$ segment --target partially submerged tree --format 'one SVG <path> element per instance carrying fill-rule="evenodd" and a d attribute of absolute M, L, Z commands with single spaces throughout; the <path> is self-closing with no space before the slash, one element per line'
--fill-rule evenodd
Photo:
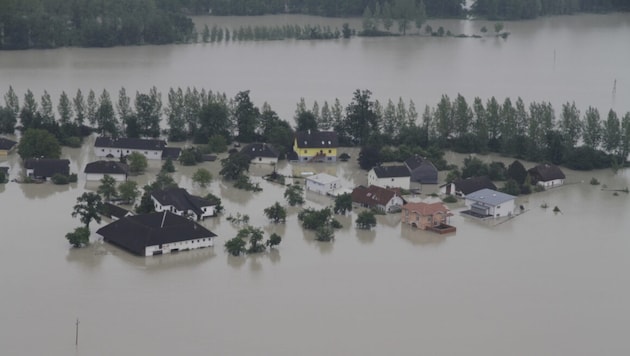
<path fill-rule="evenodd" d="M 146 157 L 142 154 L 137 152 L 133 152 L 127 156 L 127 160 L 129 165 L 129 170 L 133 173 L 140 174 L 144 172 L 148 166 L 148 162 Z"/>
<path fill-rule="evenodd" d="M 102 209 L 102 201 L 101 196 L 95 193 L 91 192 L 86 192 L 77 198 L 77 204 L 73 208 L 72 217 L 79 216 L 80 221 L 84 224 L 86 228 L 89 228 L 89 223 L 93 220 L 100 224 L 101 218 L 99 213 Z"/>
<path fill-rule="evenodd" d="M 118 190 L 119 198 L 125 202 L 132 204 L 134 203 L 139 194 L 137 183 L 134 181 L 127 181 L 122 183 L 118 186 Z"/>
<path fill-rule="evenodd" d="M 73 247 L 78 248 L 89 244 L 90 230 L 86 227 L 77 227 L 74 231 L 66 234 L 65 236 L 68 241 Z"/>
<path fill-rule="evenodd" d="M 225 242 L 225 247 L 226 251 L 230 254 L 234 256 L 238 256 L 246 252 L 246 243 L 242 238 L 238 237 L 235 237 Z"/>
<path fill-rule="evenodd" d="M 334 206 L 333 210 L 335 214 L 338 214 L 345 215 L 346 212 L 352 210 L 352 199 L 350 194 L 348 193 L 343 193 L 345 194 L 338 195 L 335 199 Z"/>
<path fill-rule="evenodd" d="M 234 153 L 228 157 L 221 160 L 222 169 L 220 170 L 219 174 L 228 180 L 236 180 L 245 172 L 249 170 L 250 160 L 249 156 L 242 153 Z"/>
<path fill-rule="evenodd" d="M 269 207 L 264 209 L 264 213 L 266 217 L 276 223 L 283 222 L 287 221 L 286 220 L 286 215 L 287 217 L 286 209 L 278 202 L 275 203 L 275 204 Z"/>
<path fill-rule="evenodd" d="M 42 129 L 28 129 L 21 138 L 18 147 L 18 153 L 23 160 L 30 158 L 59 158 L 61 154 L 61 147 L 54 135 L 47 131 Z"/>
<path fill-rule="evenodd" d="M 303 189 L 299 184 L 294 184 L 287 187 L 284 193 L 285 198 L 291 207 L 292 206 L 300 205 L 304 204 Z"/>
<path fill-rule="evenodd" d="M 117 195 L 116 180 L 111 176 L 107 174 L 100 180 L 101 184 L 96 191 L 103 197 L 104 201 L 109 201 Z"/>
<path fill-rule="evenodd" d="M 360 212 L 356 220 L 356 226 L 360 229 L 364 229 L 368 230 L 376 226 L 376 218 L 374 212 L 370 210 L 365 210 Z"/>
<path fill-rule="evenodd" d="M 200 168 L 193 174 L 192 178 L 193 182 L 199 184 L 200 187 L 205 188 L 206 186 L 212 182 L 212 175 L 207 169 L 203 168 Z"/>

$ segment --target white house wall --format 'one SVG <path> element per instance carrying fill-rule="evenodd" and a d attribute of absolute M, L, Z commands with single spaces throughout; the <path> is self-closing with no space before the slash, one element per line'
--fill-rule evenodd
<path fill-rule="evenodd" d="M 97 173 L 87 173 L 86 176 L 86 180 L 89 181 L 99 181 L 104 178 L 105 174 Z M 108 175 L 113 178 L 118 182 L 123 182 L 127 180 L 127 176 L 123 174 L 106 174 Z"/>
<path fill-rule="evenodd" d="M 196 239 L 188 240 L 166 244 L 149 246 L 145 248 L 145 256 L 152 256 L 156 252 L 162 251 L 160 252 L 163 254 L 171 253 L 174 250 L 179 251 L 196 249 L 209 247 L 213 247 L 214 237 L 205 237 Z"/>
<path fill-rule="evenodd" d="M 564 181 L 564 179 L 555 179 L 557 180 L 552 180 L 544 182 L 539 180 L 538 185 L 544 186 L 542 187 L 546 188 L 551 188 L 563 185 Z"/>
<path fill-rule="evenodd" d="M 403 177 L 383 178 L 379 178 L 372 174 L 373 175 L 368 174 L 368 185 L 374 185 L 386 188 L 388 187 L 393 188 L 410 189 L 410 177 Z"/>
<path fill-rule="evenodd" d="M 277 164 L 278 160 L 277 158 L 265 157 L 256 157 L 251 160 L 252 165 L 253 164 L 268 164 L 270 165 Z"/>
<path fill-rule="evenodd" d="M 122 148 L 96 147 L 95 147 L 94 149 L 96 157 L 105 157 L 111 154 L 115 158 L 119 158 L 122 151 L 123 157 L 135 152 L 142 154 L 148 159 L 154 159 L 161 160 L 162 154 L 162 150 L 145 150 Z"/>
<path fill-rule="evenodd" d="M 510 216 L 513 214 L 515 207 L 515 201 L 511 200 L 503 203 L 497 206 L 493 206 L 488 204 L 484 202 L 477 202 L 470 199 L 466 199 L 465 204 L 468 209 L 472 208 L 473 203 L 487 207 L 489 207 L 489 215 L 492 215 L 494 217 L 503 217 Z"/>
<path fill-rule="evenodd" d="M 330 194 L 338 188 L 340 188 L 340 181 L 338 180 L 325 184 L 306 179 L 306 189 L 323 195 L 326 195 Z"/>
<path fill-rule="evenodd" d="M 386 208 L 386 212 L 390 212 L 394 207 L 402 207 L 402 206 L 404 202 L 401 196 L 395 196 L 387 203 Z"/>

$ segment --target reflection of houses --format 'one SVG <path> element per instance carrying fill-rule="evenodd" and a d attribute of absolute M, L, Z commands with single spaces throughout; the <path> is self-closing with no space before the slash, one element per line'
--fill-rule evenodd
<path fill-rule="evenodd" d="M 102 157 L 117 158 L 121 156 L 126 156 L 134 152 L 142 154 L 148 159 L 162 159 L 163 152 L 166 146 L 165 140 L 155 139 L 125 138 L 114 139 L 109 137 L 97 137 L 94 144 L 95 154 L 98 157 Z"/>
<path fill-rule="evenodd" d="M 119 182 L 126 181 L 129 170 L 127 165 L 116 161 L 112 161 L 100 160 L 101 161 L 92 162 L 87 164 L 83 172 L 86 173 L 86 181 L 100 181 L 106 175 L 108 175 L 114 179 Z"/>
<path fill-rule="evenodd" d="M 368 185 L 376 185 L 382 187 L 409 189 L 410 187 L 410 172 L 406 165 L 393 165 L 391 166 L 377 166 L 372 168 L 368 173 Z"/>
<path fill-rule="evenodd" d="M 453 215 L 448 208 L 443 204 L 439 202 L 431 203 L 418 202 L 405 204 L 402 208 L 402 222 L 423 230 L 429 230 L 441 233 L 448 233 L 457 231 L 455 227 L 448 225 L 448 218 Z"/>
<path fill-rule="evenodd" d="M 56 174 L 65 175 L 67 178 L 70 174 L 69 167 L 70 161 L 66 159 L 31 158 L 33 159 L 27 159 L 24 164 L 26 171 L 26 176 L 31 178 L 47 180 Z"/>
<path fill-rule="evenodd" d="M 409 170 L 411 178 L 410 177 L 411 181 L 418 182 L 422 184 L 438 184 L 438 171 L 434 165 L 428 160 L 418 155 L 415 155 L 405 160 L 405 164 Z"/>
<path fill-rule="evenodd" d="M 242 148 L 240 152 L 250 157 L 251 163 L 266 164 L 276 164 L 278 161 L 279 154 L 273 146 L 263 143 L 251 143 Z"/>
<path fill-rule="evenodd" d="M 528 170 L 528 172 L 532 180 L 531 183 L 540 185 L 546 188 L 556 187 L 564 184 L 565 174 L 561 171 L 559 167 L 551 164 L 540 164 Z"/>
<path fill-rule="evenodd" d="M 309 130 L 296 133 L 293 148 L 294 153 L 290 155 L 290 160 L 296 160 L 300 162 L 335 162 L 337 158 L 338 137 L 336 132 L 328 131 L 313 131 Z"/>
<path fill-rule="evenodd" d="M 2 174 L 8 181 L 9 173 L 9 167 L 5 167 L 4 166 L 0 167 L 0 174 Z M 2 183 L 1 180 L 0 183 Z"/>
<path fill-rule="evenodd" d="M 215 234 L 195 222 L 178 215 L 166 211 L 164 212 L 130 216 L 119 219 L 99 229 L 97 233 L 104 237 L 104 241 L 111 243 L 140 256 L 149 256 L 213 246 Z"/>
<path fill-rule="evenodd" d="M 323 173 L 319 173 L 314 175 L 306 177 L 306 190 L 313 191 L 323 195 L 334 195 L 334 193 L 337 189 L 341 188 L 341 180 L 337 177 Z"/>
<path fill-rule="evenodd" d="M 187 216 L 192 215 L 198 220 L 215 215 L 215 204 L 203 198 L 189 194 L 184 188 L 170 188 L 163 190 L 151 193 L 151 197 L 154 203 L 155 210 L 158 212 L 164 211 L 168 211 L 181 216 Z"/>
<path fill-rule="evenodd" d="M 109 202 L 103 204 L 102 216 L 103 215 L 113 220 L 117 220 L 129 216 L 133 216 L 134 213 L 117 205 L 113 204 Z"/>
<path fill-rule="evenodd" d="M 473 192 L 483 189 L 489 189 L 496 190 L 497 188 L 487 176 L 482 176 L 478 177 L 471 177 L 464 179 L 458 179 L 453 182 L 445 184 L 440 187 L 440 194 L 452 194 L 457 196 L 464 197 Z"/>
<path fill-rule="evenodd" d="M 358 204 L 359 206 L 378 210 L 389 213 L 401 211 L 400 210 L 405 201 L 397 191 L 372 185 L 368 187 L 358 186 L 352 191 L 351 196 L 353 203 Z"/>
<path fill-rule="evenodd" d="M 469 215 L 482 218 L 485 217 L 498 217 L 511 216 L 513 213 L 515 205 L 515 197 L 511 195 L 490 189 L 483 189 L 466 195 L 465 204 L 470 210 L 463 212 Z"/>
<path fill-rule="evenodd" d="M 11 152 L 13 151 L 17 144 L 17 142 L 4 138 L 0 137 L 0 157 L 5 156 L 6 156 Z"/>

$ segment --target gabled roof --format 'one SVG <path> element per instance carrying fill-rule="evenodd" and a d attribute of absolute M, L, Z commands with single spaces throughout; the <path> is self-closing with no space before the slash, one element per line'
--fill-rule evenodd
<path fill-rule="evenodd" d="M 408 158 L 404 163 L 408 168 L 411 174 L 411 179 L 419 182 L 423 184 L 438 184 L 438 171 L 432 162 L 418 155 L 415 155 Z"/>
<path fill-rule="evenodd" d="M 9 151 L 10 150 L 17 145 L 17 142 L 1 137 L 0 138 L 0 150 L 5 150 Z"/>
<path fill-rule="evenodd" d="M 408 170 L 413 170 L 419 167 L 425 162 L 427 162 L 427 160 L 422 157 L 418 155 L 413 155 L 406 160 L 404 161 L 405 165 L 410 169 Z"/>
<path fill-rule="evenodd" d="M 271 145 L 264 143 L 252 143 L 243 147 L 240 152 L 250 157 L 250 159 L 254 159 L 259 157 L 274 158 L 278 158 L 279 154 L 277 150 Z"/>
<path fill-rule="evenodd" d="M 129 170 L 128 165 L 115 161 L 100 160 L 93 162 L 87 164 L 84 170 L 84 173 L 91 174 L 128 174 Z"/>
<path fill-rule="evenodd" d="M 494 190 L 490 189 L 482 189 L 466 195 L 466 200 L 471 200 L 477 202 L 482 202 L 488 205 L 496 206 L 511 200 L 513 200 L 517 197 L 511 195 Z"/>
<path fill-rule="evenodd" d="M 214 206 L 215 204 L 203 198 L 189 194 L 184 188 L 170 188 L 160 191 L 156 191 L 151 194 L 160 204 L 174 206 L 177 210 L 184 211 L 192 210 L 199 215 L 203 214 L 202 207 Z"/>
<path fill-rule="evenodd" d="M 51 177 L 58 173 L 69 177 L 69 167 L 70 161 L 66 159 L 59 159 L 37 158 L 26 159 L 24 165 L 26 169 L 32 169 L 34 177 Z"/>
<path fill-rule="evenodd" d="M 111 218 L 116 217 L 114 218 L 120 219 L 128 215 L 133 215 L 133 212 L 132 212 L 117 205 L 107 202 L 106 201 L 103 205 L 103 209 L 102 214 L 106 216 Z"/>
<path fill-rule="evenodd" d="M 488 176 L 481 176 L 477 177 L 471 177 L 464 179 L 460 179 L 453 182 L 455 186 L 457 191 L 461 191 L 465 195 L 475 192 L 482 189 L 490 189 L 495 190 L 498 188 L 492 182 Z"/>
<path fill-rule="evenodd" d="M 559 167 L 551 164 L 540 164 L 528 170 L 528 173 L 536 178 L 537 181 L 542 181 L 544 182 L 559 179 L 566 179 L 565 174 L 561 171 Z"/>
<path fill-rule="evenodd" d="M 374 207 L 379 205 L 384 206 L 393 198 L 398 195 L 397 191 L 392 190 L 373 185 L 368 187 L 362 186 L 358 186 L 352 191 L 351 196 L 353 202 L 372 207 Z"/>
<path fill-rule="evenodd" d="M 181 148 L 177 147 L 164 147 L 161 158 L 164 159 L 170 158 L 174 160 L 178 159 L 181 153 Z"/>
<path fill-rule="evenodd" d="M 306 180 L 315 182 L 319 184 L 327 184 L 335 182 L 340 180 L 338 177 L 334 176 L 324 173 L 319 173 L 314 175 L 306 177 Z"/>
<path fill-rule="evenodd" d="M 330 131 L 306 131 L 296 132 L 295 136 L 298 149 L 299 148 L 334 148 L 338 147 L 338 137 L 336 132 Z"/>
<path fill-rule="evenodd" d="M 407 210 L 418 213 L 423 216 L 429 216 L 433 215 L 437 213 L 441 213 L 446 214 L 450 216 L 451 215 L 450 210 L 442 203 L 438 202 L 430 203 L 418 202 L 416 203 L 409 203 L 405 204 L 402 208 L 403 210 Z"/>
<path fill-rule="evenodd" d="M 385 178 L 406 177 L 410 177 L 410 173 L 408 168 L 404 165 L 393 165 L 391 166 L 377 166 L 373 168 L 374 172 L 378 178 Z"/>
<path fill-rule="evenodd" d="M 147 214 L 124 217 L 105 226 L 96 231 L 97 233 L 104 237 L 104 240 L 127 250 L 138 255 L 145 256 L 145 247 L 150 246 L 159 245 L 201 238 L 215 237 L 216 235 L 199 224 L 184 217 L 166 211 L 164 212 Z"/>
<path fill-rule="evenodd" d="M 166 144 L 165 140 L 155 139 L 125 138 L 113 139 L 109 137 L 97 137 L 95 141 L 95 147 L 117 148 L 122 149 L 154 150 L 162 150 L 165 148 Z"/>

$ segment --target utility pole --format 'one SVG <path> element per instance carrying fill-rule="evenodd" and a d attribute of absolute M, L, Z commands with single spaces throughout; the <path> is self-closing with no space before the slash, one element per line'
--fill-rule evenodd
<path fill-rule="evenodd" d="M 75 338 L 75 346 L 78 346 L 78 340 L 79 324 L 79 320 L 77 317 L 76 321 Z"/>

